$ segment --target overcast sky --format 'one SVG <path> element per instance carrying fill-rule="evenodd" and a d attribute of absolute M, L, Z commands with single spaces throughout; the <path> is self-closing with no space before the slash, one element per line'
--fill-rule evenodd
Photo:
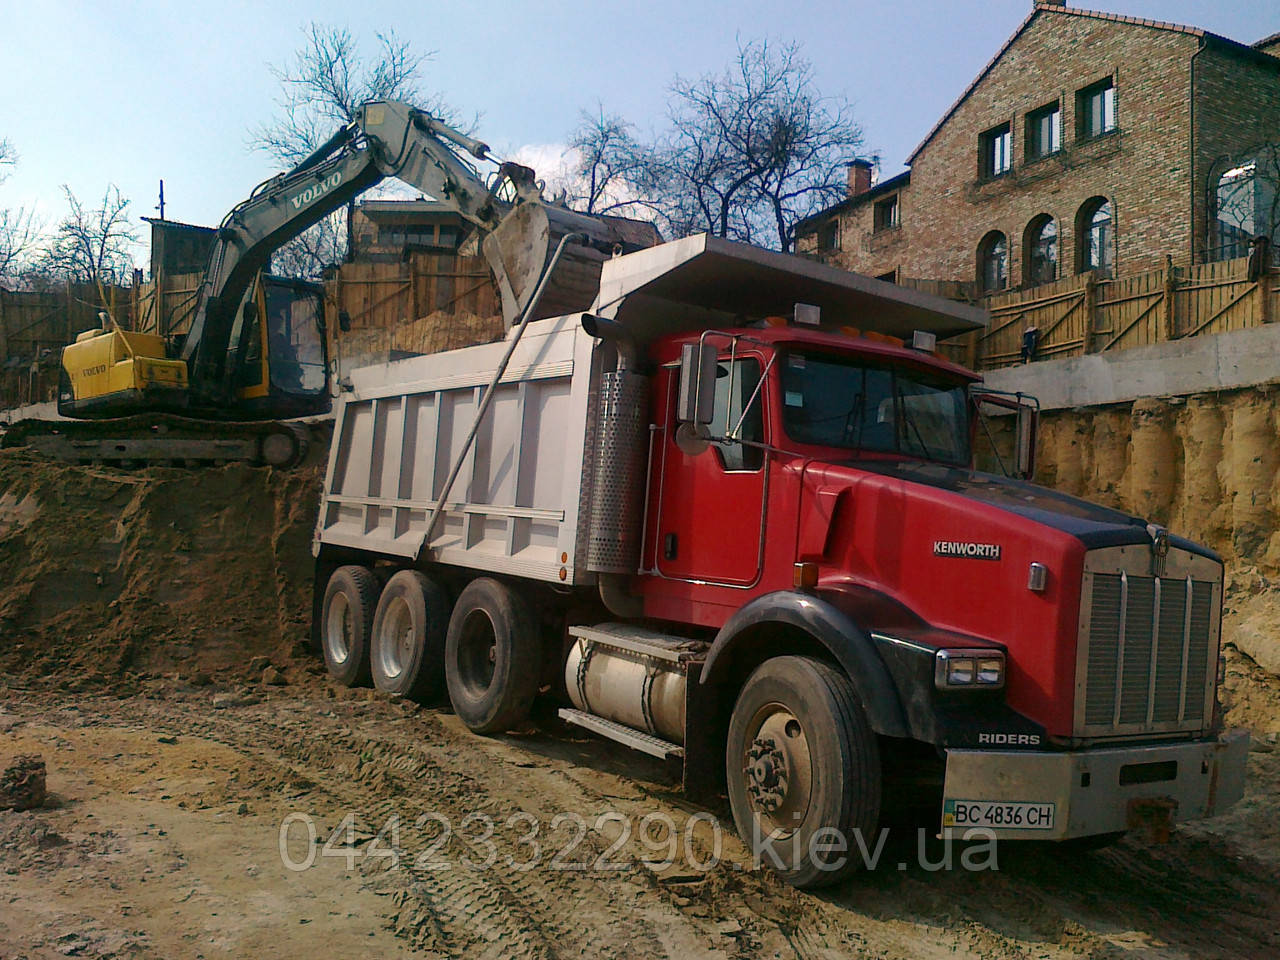
<path fill-rule="evenodd" d="M 894 3 L 823 0 L 793 2 L 670 0 L 639 2 L 439 2 L 435 0 L 312 0 L 305 4 L 231 1 L 183 3 L 41 0 L 0 0 L 0 135 L 18 150 L 19 163 L 0 190 L 0 207 L 36 203 L 50 221 L 62 213 L 61 183 L 94 204 L 110 182 L 132 200 L 133 218 L 154 214 L 158 180 L 165 179 L 168 217 L 195 223 L 214 224 L 259 181 L 274 172 L 268 157 L 249 150 L 247 130 L 270 117 L 277 89 L 269 67 L 288 60 L 308 19 L 348 27 L 360 38 L 391 28 L 422 51 L 434 51 L 425 80 L 464 116 L 481 115 L 477 133 L 500 151 L 563 143 L 581 111 L 600 103 L 646 130 L 660 122 L 671 78 L 720 70 L 733 57 L 736 35 L 799 41 L 814 64 L 821 91 L 851 98 L 866 135 L 867 153 L 879 153 L 890 176 L 944 111 L 1030 11 L 1031 0 L 898 0 Z M 1110 11 L 1191 24 L 1249 43 L 1280 30 L 1280 5 L 1274 0 L 1109 0 Z"/>

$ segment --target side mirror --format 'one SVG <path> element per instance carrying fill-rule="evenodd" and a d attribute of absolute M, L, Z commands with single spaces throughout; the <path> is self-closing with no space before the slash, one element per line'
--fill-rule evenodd
<path fill-rule="evenodd" d="M 710 424 L 713 418 L 717 361 L 716 350 L 702 343 L 690 343 L 682 345 L 676 416 L 677 422 L 692 424 L 696 426 Z"/>
<path fill-rule="evenodd" d="M 1027 404 L 1020 404 L 1016 416 L 1015 463 L 1015 472 L 1020 478 L 1029 480 L 1034 475 L 1037 430 L 1038 426 L 1038 409 Z"/>
<path fill-rule="evenodd" d="M 1040 401 L 1035 397 L 1020 393 L 1004 393 L 979 386 L 971 395 L 975 414 L 979 425 L 990 441 L 993 455 L 1001 472 L 1008 476 L 1030 480 L 1034 474 Z M 997 441 L 992 430 L 997 421 L 1006 425 L 997 431 L 1006 437 L 1012 436 L 1012 450 Z M 1009 461 L 1005 460 L 1000 451 L 1002 447 L 1009 453 Z M 991 408 L 991 415 L 995 419 L 990 419 L 983 408 Z"/>

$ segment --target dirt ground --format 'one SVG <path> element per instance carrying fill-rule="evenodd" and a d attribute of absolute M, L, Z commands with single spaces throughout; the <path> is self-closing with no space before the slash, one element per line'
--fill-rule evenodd
<path fill-rule="evenodd" d="M 516 735 L 473 737 L 444 706 L 421 706 L 333 686 L 305 648 L 315 471 L 281 474 L 235 466 L 203 473 L 63 467 L 0 456 L 0 758 L 35 752 L 47 761 L 50 801 L 38 811 L 0 813 L 0 958 L 93 957 L 613 957 L 1135 958 L 1139 957 L 1280 957 L 1280 680 L 1230 645 L 1231 629 L 1258 622 L 1276 600 L 1266 578 L 1237 576 L 1226 623 L 1228 720 L 1255 732 L 1247 798 L 1229 815 L 1179 831 L 1163 846 L 1136 837 L 1095 853 L 1007 844 L 995 851 L 998 870 L 959 870 L 972 848 L 951 850 L 954 869 L 936 869 L 947 850 L 904 826 L 891 832 L 879 867 L 821 894 L 795 892 L 752 863 L 723 808 L 692 806 L 660 763 L 559 726 L 545 710 Z"/>

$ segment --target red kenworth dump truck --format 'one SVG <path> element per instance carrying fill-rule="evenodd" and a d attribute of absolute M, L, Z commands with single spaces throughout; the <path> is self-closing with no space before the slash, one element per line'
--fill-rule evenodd
<path fill-rule="evenodd" d="M 1067 840 L 1211 816 L 1242 796 L 1248 735 L 1223 731 L 1216 699 L 1224 565 L 1211 551 L 1139 519 L 1006 476 L 974 470 L 973 447 L 985 437 L 1014 437 L 1005 472 L 1026 476 L 1034 444 L 1035 408 L 1026 398 L 985 396 L 975 374 L 935 353 L 934 340 L 976 328 L 986 315 L 972 308 L 801 259 L 698 235 L 604 261 L 591 311 L 530 321 L 532 303 L 502 341 L 353 371 L 340 399 L 316 535 L 315 637 L 335 678 L 417 698 L 447 693 L 458 716 L 477 733 L 496 733 L 522 722 L 537 694 L 562 697 L 564 720 L 648 754 L 680 761 L 691 794 L 727 793 L 739 833 L 760 840 L 788 880 L 803 887 L 836 880 L 857 858 L 830 856 L 855 830 L 875 834 L 886 789 L 934 783 L 941 828 L 987 827 L 997 838 Z M 983 401 L 1004 408 L 993 429 L 977 415 Z"/>

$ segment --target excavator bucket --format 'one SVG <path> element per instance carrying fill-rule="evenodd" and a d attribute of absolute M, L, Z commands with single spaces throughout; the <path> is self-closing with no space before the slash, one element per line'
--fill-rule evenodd
<path fill-rule="evenodd" d="M 606 220 L 544 203 L 519 203 L 483 241 L 483 252 L 493 271 L 502 299 L 504 318 L 509 328 L 517 322 L 532 296 L 544 269 L 562 238 L 571 233 L 585 234 L 587 240 L 568 244 L 535 309 L 533 320 L 589 309 L 597 293 L 602 265 L 613 252 L 630 252 L 640 246 L 624 237 L 616 225 Z"/>

